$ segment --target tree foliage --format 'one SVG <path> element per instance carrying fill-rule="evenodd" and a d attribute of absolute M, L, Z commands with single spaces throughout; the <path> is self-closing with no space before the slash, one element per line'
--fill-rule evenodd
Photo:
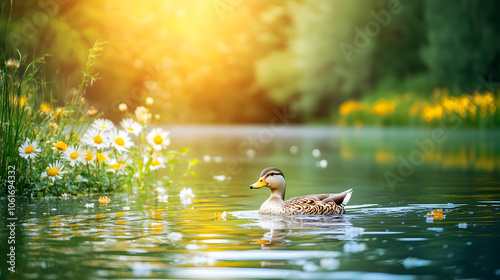
<path fill-rule="evenodd" d="M 245 0 L 177 1 L 89 0 L 67 1 L 61 0 L 43 1 L 14 1 L 9 43 L 24 53 L 49 53 L 53 55 L 46 60 L 47 73 L 58 73 L 64 82 L 58 95 L 61 102 L 72 91 L 64 84 L 73 85 L 84 65 L 88 49 L 96 40 L 107 41 L 106 48 L 100 60 L 102 80 L 87 90 L 85 97 L 108 117 L 116 120 L 120 118 L 117 105 L 125 102 L 131 107 L 142 105 L 147 96 L 155 97 L 155 109 L 166 123 L 232 123 L 269 122 L 274 107 L 291 107 L 300 117 L 295 120 L 314 121 L 329 118 L 340 103 L 348 99 L 410 91 L 417 95 L 430 95 L 434 87 L 449 87 L 452 94 L 475 89 L 479 80 L 499 80 L 500 49 L 496 41 L 500 24 L 495 14 L 499 4 L 494 0 L 454 2 L 450 0 L 438 1 L 375 0 L 371 1 Z M 7 22 L 4 15 L 2 26 Z"/>

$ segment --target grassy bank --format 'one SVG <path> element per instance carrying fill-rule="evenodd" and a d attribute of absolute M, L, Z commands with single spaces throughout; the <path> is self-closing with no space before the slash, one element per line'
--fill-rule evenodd
<path fill-rule="evenodd" d="M 97 79 L 96 62 L 104 44 L 98 42 L 90 49 L 86 66 L 81 83 L 77 89 L 68 90 L 64 100 L 55 100 L 56 91 L 60 91 L 57 81 L 49 81 L 44 78 L 44 55 L 30 61 L 20 54 L 15 55 L 7 49 L 6 40 L 0 61 L 1 66 L 1 108 L 0 119 L 2 124 L 0 158 L 0 165 L 2 193 L 14 192 L 19 195 L 42 196 L 53 195 L 60 196 L 122 191 L 135 192 L 155 191 L 161 194 L 165 194 L 175 175 L 193 173 L 192 167 L 197 161 L 185 159 L 188 148 L 177 151 L 169 149 L 170 143 L 169 132 L 153 126 L 154 117 L 148 107 L 139 107 L 134 110 L 129 111 L 126 104 L 121 104 L 120 109 L 124 117 L 118 125 L 106 119 L 99 118 L 102 113 L 86 103 L 85 92 Z M 145 101 L 150 105 L 155 101 L 150 98 Z M 182 171 L 175 167 L 182 167 Z"/>
<path fill-rule="evenodd" d="M 499 101 L 491 91 L 465 93 L 460 95 L 452 96 L 446 88 L 436 88 L 430 98 L 426 98 L 410 93 L 386 95 L 382 97 L 379 95 L 367 96 L 360 100 L 349 100 L 343 103 L 339 106 L 338 113 L 333 114 L 335 122 L 341 125 L 347 125 L 362 126 L 366 125 L 373 126 L 412 126 L 421 127 L 446 125 L 446 123 L 459 121 L 461 125 L 465 127 L 492 128 L 500 125 L 500 114 L 497 109 L 500 105 Z"/>

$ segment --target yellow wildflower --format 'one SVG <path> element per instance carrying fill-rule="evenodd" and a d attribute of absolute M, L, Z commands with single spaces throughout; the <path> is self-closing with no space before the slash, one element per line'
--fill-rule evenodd
<path fill-rule="evenodd" d="M 61 141 L 57 141 L 59 142 L 53 143 L 54 149 L 54 150 L 56 149 L 60 151 L 66 151 L 66 150 L 68 147 L 68 145 Z"/>
<path fill-rule="evenodd" d="M 440 104 L 430 105 L 428 103 L 424 103 L 423 109 L 422 112 L 422 117 L 428 122 L 433 121 L 431 120 L 437 119 L 441 120 L 443 116 L 443 108 Z"/>
<path fill-rule="evenodd" d="M 386 99 L 382 99 L 380 100 L 379 100 L 373 105 L 372 110 L 374 114 L 378 115 L 382 115 L 382 116 L 390 114 L 393 112 L 396 106 L 396 104 L 394 101 L 384 100 Z"/>
<path fill-rule="evenodd" d="M 352 100 L 348 100 L 340 105 L 339 111 L 342 116 L 346 116 L 354 112 L 362 110 L 363 105 L 360 102 Z"/>
<path fill-rule="evenodd" d="M 41 111 L 46 114 L 49 114 L 52 110 L 53 112 L 53 108 L 51 104 L 50 106 L 47 102 L 43 102 L 40 106 Z"/>
<path fill-rule="evenodd" d="M 21 108 L 25 106 L 27 102 L 27 98 L 24 96 L 23 96 L 19 98 L 16 96 L 15 95 L 13 102 L 13 104 L 19 104 Z"/>
<path fill-rule="evenodd" d="M 480 92 L 475 91 L 473 95 L 474 97 L 474 102 L 477 106 L 482 107 L 487 107 L 491 104 L 494 104 L 495 98 L 492 92 L 488 91 L 487 91 L 482 95 L 478 93 Z"/>
<path fill-rule="evenodd" d="M 57 119 L 64 111 L 64 109 L 60 107 L 56 109 L 54 114 Z"/>

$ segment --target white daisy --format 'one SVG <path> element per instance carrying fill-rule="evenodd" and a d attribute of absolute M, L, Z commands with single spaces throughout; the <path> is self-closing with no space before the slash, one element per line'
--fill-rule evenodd
<path fill-rule="evenodd" d="M 160 156 L 155 154 L 151 157 L 147 157 L 145 160 L 145 164 L 146 163 L 152 158 L 152 160 L 149 168 L 152 171 L 162 168 L 166 168 L 165 163 L 166 163 L 166 159 L 165 159 Z"/>
<path fill-rule="evenodd" d="M 61 172 L 64 167 L 62 161 L 57 161 L 54 163 L 49 164 L 49 167 L 41 174 L 41 178 L 47 178 L 53 181 L 51 182 L 53 182 L 57 179 L 62 179 L 62 175 Z"/>
<path fill-rule="evenodd" d="M 82 140 L 85 144 L 99 149 L 103 149 L 107 148 L 110 144 L 110 141 L 107 134 L 100 130 L 93 128 L 87 130 L 82 139 Z"/>
<path fill-rule="evenodd" d="M 113 122 L 107 119 L 97 119 L 93 122 L 92 127 L 101 131 L 111 131 L 114 127 L 114 126 Z"/>
<path fill-rule="evenodd" d="M 191 188 L 183 188 L 179 194 L 180 199 L 182 204 L 192 204 L 192 198 L 196 197 L 196 196 L 193 192 Z"/>
<path fill-rule="evenodd" d="M 111 137 L 111 145 L 119 152 L 125 152 L 129 150 L 134 144 L 130 138 L 130 137 L 126 131 L 114 129 L 112 134 Z"/>
<path fill-rule="evenodd" d="M 85 151 L 83 157 L 85 161 L 87 164 L 92 161 L 92 158 L 93 160 L 95 156 L 93 152 L 89 151 Z"/>
<path fill-rule="evenodd" d="M 147 136 L 147 141 L 152 145 L 155 150 L 161 150 L 165 148 L 169 145 L 170 145 L 169 132 L 160 128 L 154 128 Z"/>
<path fill-rule="evenodd" d="M 136 122 L 131 118 L 127 118 L 129 119 L 123 119 L 120 124 L 125 130 L 126 131 L 133 134 L 137 136 L 142 130 L 142 126 L 137 122 Z"/>
<path fill-rule="evenodd" d="M 66 150 L 63 155 L 65 159 L 66 160 L 67 160 L 72 167 L 76 165 L 78 163 L 84 163 L 85 161 L 86 154 L 83 149 L 82 147 L 73 145 L 69 147 Z"/>
<path fill-rule="evenodd" d="M 38 146 L 38 142 L 37 140 L 31 141 L 28 137 L 25 141 L 18 149 L 20 156 L 26 159 L 32 159 L 36 157 L 36 154 L 41 152 L 41 150 Z"/>
<path fill-rule="evenodd" d="M 109 167 L 107 170 L 108 171 L 115 173 L 122 173 L 123 169 L 123 163 L 118 161 L 115 159 L 109 159 L 107 163 Z"/>
<path fill-rule="evenodd" d="M 107 152 L 98 152 L 95 154 L 96 160 L 96 162 L 101 163 L 108 163 L 109 159 L 110 161 L 109 153 Z"/>

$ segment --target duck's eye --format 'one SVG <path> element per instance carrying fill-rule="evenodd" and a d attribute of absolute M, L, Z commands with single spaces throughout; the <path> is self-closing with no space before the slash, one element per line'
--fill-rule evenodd
<path fill-rule="evenodd" d="M 262 182 L 262 180 L 258 181 L 261 182 Z"/>

